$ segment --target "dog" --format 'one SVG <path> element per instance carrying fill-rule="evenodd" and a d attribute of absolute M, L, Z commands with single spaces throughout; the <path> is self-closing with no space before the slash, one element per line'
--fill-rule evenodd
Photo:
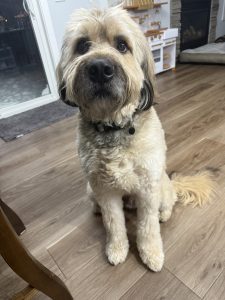
<path fill-rule="evenodd" d="M 106 248 L 106 254 L 110 263 L 114 265 L 124 262 L 128 254 L 129 246 L 126 229 L 122 198 L 126 195 L 132 196 L 137 207 L 137 247 L 142 260 L 151 270 L 156 272 L 162 269 L 164 261 L 163 245 L 160 233 L 160 221 L 165 222 L 170 218 L 174 204 L 179 200 L 188 203 L 201 204 L 209 199 L 213 190 L 213 184 L 211 178 L 207 172 L 203 172 L 191 177 L 184 177 L 180 176 L 170 179 L 166 172 L 166 143 L 161 123 L 153 106 L 154 96 L 156 86 L 154 72 L 154 61 L 147 41 L 139 27 L 122 8 L 114 7 L 103 11 L 96 9 L 89 10 L 81 9 L 75 12 L 67 26 L 63 42 L 61 58 L 57 68 L 58 87 L 60 98 L 69 105 L 79 107 L 79 132 L 78 151 L 81 164 L 88 181 L 88 195 L 93 202 L 100 207 L 107 237 Z"/>

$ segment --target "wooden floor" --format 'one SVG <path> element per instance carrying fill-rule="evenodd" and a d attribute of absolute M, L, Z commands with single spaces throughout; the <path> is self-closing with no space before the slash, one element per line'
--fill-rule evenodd
<path fill-rule="evenodd" d="M 67 119 L 8 143 L 0 142 L 0 190 L 2 199 L 17 212 L 26 224 L 27 230 L 22 237 L 23 241 L 36 257 L 63 279 L 76 299 L 82 300 L 103 299 L 111 300 L 124 299 L 142 299 L 195 300 L 199 299 L 210 300 L 225 299 L 225 178 L 225 66 L 180 65 L 175 72 L 168 72 L 157 76 L 160 95 L 159 103 L 156 107 L 165 129 L 168 147 L 168 169 L 189 173 L 206 167 L 215 168 L 220 194 L 214 202 L 201 209 L 176 205 L 171 220 L 161 226 L 166 256 L 164 269 L 159 273 L 153 273 L 146 269 L 139 259 L 135 244 L 135 215 L 127 212 L 127 223 L 131 245 L 130 253 L 125 263 L 116 267 L 109 265 L 104 254 L 105 235 L 100 218 L 92 215 L 91 206 L 85 195 L 85 180 L 81 170 L 75 150 L 76 122 L 74 118 Z M 0 300 L 9 299 L 14 293 L 23 288 L 26 284 L 11 272 L 0 257 Z M 48 299 L 43 294 L 39 293 L 35 299 Z"/>

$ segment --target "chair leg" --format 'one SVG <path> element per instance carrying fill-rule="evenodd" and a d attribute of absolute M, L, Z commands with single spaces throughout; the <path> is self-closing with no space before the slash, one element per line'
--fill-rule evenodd
<path fill-rule="evenodd" d="M 22 221 L 16 213 L 0 199 L 0 206 L 7 217 L 9 221 L 18 235 L 21 235 L 25 230 L 26 229 L 25 226 Z"/>
<path fill-rule="evenodd" d="M 38 292 L 38 291 L 30 286 L 28 286 L 21 291 L 15 295 L 13 296 L 11 300 L 29 300 L 33 299 L 33 298 Z"/>
<path fill-rule="evenodd" d="M 0 253 L 5 261 L 12 269 L 16 273 L 33 287 L 42 292 L 51 298 L 55 300 L 72 300 L 73 298 L 65 285 L 62 280 L 49 270 L 43 266 L 40 262 L 35 259 L 22 243 L 16 234 L 0 206 Z"/>

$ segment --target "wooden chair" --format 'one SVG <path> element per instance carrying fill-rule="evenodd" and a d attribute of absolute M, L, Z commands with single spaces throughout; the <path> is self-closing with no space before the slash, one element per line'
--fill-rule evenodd
<path fill-rule="evenodd" d="M 22 221 L 16 213 L 7 205 L 0 199 L 0 206 L 8 219 L 10 223 L 14 229 L 17 234 L 20 235 L 26 230 L 25 226 Z"/>
<path fill-rule="evenodd" d="M 29 287 L 20 293 L 12 299 L 31 299 L 35 293 L 35 289 L 42 292 L 51 298 L 57 300 L 69 300 L 73 299 L 69 291 L 61 279 L 45 267 L 31 255 L 31 254 L 25 247 L 17 235 L 5 214 L 4 210 L 5 211 L 10 212 L 21 226 L 19 232 L 25 228 L 18 216 L 16 218 L 14 212 L 12 213 L 11 209 L 7 208 L 5 203 L 0 200 L 0 253 L 5 261 L 10 266 L 12 270 L 29 284 Z"/>

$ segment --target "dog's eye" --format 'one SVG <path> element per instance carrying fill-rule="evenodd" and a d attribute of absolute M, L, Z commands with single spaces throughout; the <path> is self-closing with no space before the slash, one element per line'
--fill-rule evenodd
<path fill-rule="evenodd" d="M 87 38 L 83 38 L 79 40 L 76 46 L 75 52 L 81 55 L 87 53 L 90 47 L 90 42 Z"/>
<path fill-rule="evenodd" d="M 128 47 L 126 42 L 123 40 L 118 40 L 117 43 L 117 50 L 121 52 L 122 53 L 126 53 L 128 51 Z"/>

